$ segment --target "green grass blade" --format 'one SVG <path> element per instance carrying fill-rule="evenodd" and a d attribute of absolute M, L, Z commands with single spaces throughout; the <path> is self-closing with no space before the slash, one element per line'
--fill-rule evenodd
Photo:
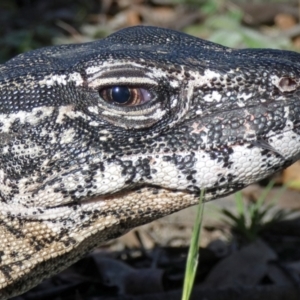
<path fill-rule="evenodd" d="M 199 204 L 196 218 L 194 224 L 191 241 L 188 254 L 186 267 L 184 281 L 182 300 L 189 300 L 194 282 L 195 277 L 198 264 L 198 260 L 200 255 L 199 252 L 199 244 L 201 228 L 203 213 L 204 206 L 203 202 L 204 196 L 204 190 L 201 190 L 201 192 L 199 200 Z"/>
<path fill-rule="evenodd" d="M 245 218 L 245 209 L 246 211 L 243 199 L 242 192 L 240 191 L 235 193 L 235 200 L 237 211 L 239 215 L 240 216 L 244 216 Z"/>
<path fill-rule="evenodd" d="M 255 211 L 257 211 L 262 207 L 266 200 L 266 198 L 269 193 L 274 186 L 275 185 L 275 181 L 271 180 L 265 188 L 264 188 L 262 193 L 261 194 L 253 207 L 253 210 L 250 212 L 253 213 Z"/>

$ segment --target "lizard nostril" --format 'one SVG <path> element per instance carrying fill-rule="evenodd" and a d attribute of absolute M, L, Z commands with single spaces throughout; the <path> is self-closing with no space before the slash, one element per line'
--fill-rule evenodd
<path fill-rule="evenodd" d="M 287 92 L 295 90 L 297 88 L 297 84 L 295 80 L 292 78 L 287 77 L 283 77 L 279 79 L 278 85 L 279 89 L 283 92 Z"/>

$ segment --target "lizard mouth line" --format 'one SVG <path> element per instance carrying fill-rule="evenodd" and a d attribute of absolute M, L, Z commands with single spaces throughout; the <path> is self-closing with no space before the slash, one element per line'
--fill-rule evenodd
<path fill-rule="evenodd" d="M 171 194 L 175 195 L 177 193 L 182 193 L 193 196 L 197 197 L 201 194 L 197 191 L 194 191 L 186 189 L 175 189 L 158 187 L 154 185 L 144 185 L 131 189 L 130 189 L 119 191 L 115 193 L 107 195 L 99 195 L 87 200 L 80 200 L 77 204 L 84 205 L 85 205 L 96 202 L 101 202 L 113 201 L 116 199 L 123 198 L 127 196 L 131 196 L 129 195 L 134 192 L 140 194 L 143 196 L 143 192 L 147 192 L 153 194 L 151 195 L 155 195 L 159 193 L 158 191 L 163 191 L 164 194 Z M 69 205 L 73 203 L 68 203 L 70 204 L 66 204 L 64 205 Z M 147 197 L 146 194 L 145 197 Z"/>

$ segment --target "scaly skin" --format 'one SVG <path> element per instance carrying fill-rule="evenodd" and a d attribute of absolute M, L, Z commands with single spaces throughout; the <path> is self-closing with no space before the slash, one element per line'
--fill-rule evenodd
<path fill-rule="evenodd" d="M 119 31 L 105 39 L 91 43 L 50 47 L 20 55 L 0 67 L 0 282 L 0 300 L 27 291 L 43 279 L 66 267 L 103 242 L 118 236 L 132 228 L 197 203 L 200 190 L 206 188 L 206 201 L 226 195 L 263 178 L 289 165 L 300 156 L 300 109 L 299 98 L 300 54 L 286 51 L 252 49 L 234 50 L 174 31 L 150 27 L 135 27 Z M 130 101 L 120 106 L 112 95 L 112 89 L 122 86 L 138 94 L 137 101 Z"/>

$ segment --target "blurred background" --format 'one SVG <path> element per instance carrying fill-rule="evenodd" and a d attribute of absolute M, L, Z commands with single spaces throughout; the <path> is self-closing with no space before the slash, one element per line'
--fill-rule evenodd
<path fill-rule="evenodd" d="M 138 25 L 160 26 L 177 30 L 230 47 L 241 48 L 273 48 L 300 51 L 300 1 L 296 0 L 231 0 L 74 0 L 0 0 L 0 64 L 20 53 L 49 45 L 87 42 L 102 38 L 121 28 Z M 240 299 L 300 299 L 300 165 L 296 163 L 286 170 L 268 179 L 244 189 L 241 193 L 205 204 L 203 227 L 200 245 L 201 253 L 193 299 L 227 300 Z M 186 210 L 139 228 L 118 239 L 104 245 L 68 269 L 41 284 L 29 292 L 13 299 L 78 299 L 180 299 L 186 258 L 195 212 L 195 206 Z"/>
<path fill-rule="evenodd" d="M 231 47 L 268 47 L 290 49 L 300 49 L 299 0 L 243 0 L 234 1 L 220 0 L 90 0 L 43 0 L 0 0 L 0 61 L 2 62 L 19 53 L 49 45 L 55 44 L 84 42 L 102 38 L 121 28 L 143 24 L 175 29 Z"/>

